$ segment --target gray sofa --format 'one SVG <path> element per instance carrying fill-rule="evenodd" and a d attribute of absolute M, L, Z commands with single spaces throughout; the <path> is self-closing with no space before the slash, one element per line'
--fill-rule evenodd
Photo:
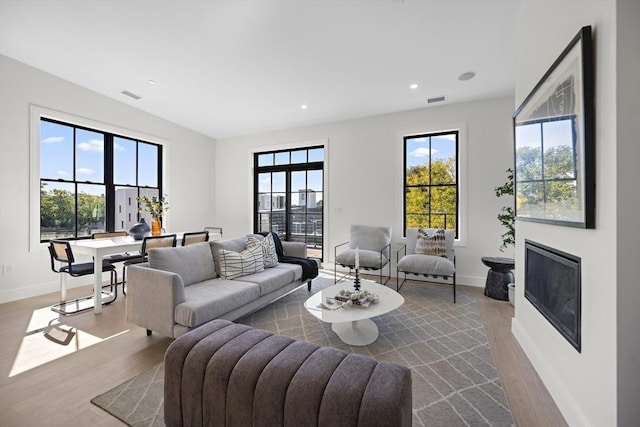
<path fill-rule="evenodd" d="M 247 249 L 247 236 L 241 236 L 235 239 L 214 241 L 173 248 L 153 248 L 148 251 L 149 262 L 128 267 L 126 320 L 147 329 L 148 336 L 152 331 L 175 338 L 214 319 L 237 320 L 269 304 L 303 285 L 302 268 L 298 265 L 281 262 L 270 268 L 230 280 L 219 277 L 221 272 L 220 251 L 224 250 L 239 254 Z M 282 241 L 284 255 L 306 258 L 306 247 L 304 243 Z M 260 240 L 265 238 L 260 235 L 254 235 Z M 307 283 L 310 290 L 311 281 Z"/>
<path fill-rule="evenodd" d="M 175 340 L 169 347 L 165 355 L 164 400 L 164 422 L 169 427 L 210 425 L 215 426 L 341 426 L 391 427 L 412 426 L 412 387 L 411 372 L 407 367 L 391 362 L 379 362 L 370 357 L 358 354 L 350 354 L 335 348 L 325 347 L 222 320 L 215 320 Z"/>

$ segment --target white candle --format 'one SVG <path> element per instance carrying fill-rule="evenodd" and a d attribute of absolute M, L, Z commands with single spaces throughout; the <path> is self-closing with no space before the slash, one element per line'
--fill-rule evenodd
<path fill-rule="evenodd" d="M 355 269 L 358 270 L 359 268 L 359 247 L 357 247 L 355 251 Z"/>

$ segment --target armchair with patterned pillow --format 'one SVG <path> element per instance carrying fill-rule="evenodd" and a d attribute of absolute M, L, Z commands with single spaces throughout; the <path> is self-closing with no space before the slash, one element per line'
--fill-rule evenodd
<path fill-rule="evenodd" d="M 405 284 L 407 274 L 421 275 L 427 277 L 440 277 L 446 280 L 452 280 L 454 304 L 456 300 L 456 274 L 454 244 L 455 230 L 433 229 L 424 229 L 408 228 L 406 232 L 407 236 L 406 244 L 397 251 L 397 291 Z M 404 279 L 400 283 L 400 273 L 404 273 Z"/>

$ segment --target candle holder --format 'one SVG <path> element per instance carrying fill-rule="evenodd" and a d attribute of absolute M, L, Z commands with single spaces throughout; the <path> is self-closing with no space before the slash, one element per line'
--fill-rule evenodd
<path fill-rule="evenodd" d="M 355 274 L 354 287 L 356 291 L 359 291 L 360 289 L 360 284 L 359 271 L 356 267 L 355 272 Z"/>

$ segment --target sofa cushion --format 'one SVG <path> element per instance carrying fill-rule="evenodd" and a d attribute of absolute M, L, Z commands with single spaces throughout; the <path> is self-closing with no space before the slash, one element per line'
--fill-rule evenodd
<path fill-rule="evenodd" d="M 285 269 L 293 272 L 294 273 L 294 277 L 293 281 L 297 281 L 302 279 L 303 270 L 301 265 L 294 264 L 284 262 L 280 263 L 275 267 L 273 268 L 280 269 Z"/>
<path fill-rule="evenodd" d="M 273 236 L 271 233 L 268 233 L 266 237 L 260 235 L 252 234 L 247 235 L 247 246 L 248 248 L 256 246 L 260 246 L 263 252 L 264 268 L 271 268 L 278 265 L 278 257 Z"/>
<path fill-rule="evenodd" d="M 246 243 L 247 239 L 245 235 L 233 239 L 225 240 L 210 241 L 211 251 L 213 255 L 216 272 L 220 273 L 220 257 L 219 253 L 220 249 L 223 249 L 235 252 L 243 252 L 246 248 Z"/>
<path fill-rule="evenodd" d="M 426 274 L 438 276 L 452 276 L 455 271 L 455 264 L 445 257 L 419 254 L 408 254 L 399 260 L 397 267 L 399 271 L 418 274 Z"/>
<path fill-rule="evenodd" d="M 175 307 L 175 322 L 188 327 L 195 327 L 217 318 L 226 313 L 251 302 L 260 297 L 260 288 L 257 284 L 238 280 L 231 281 L 218 279 L 201 282 L 185 288 L 185 301 Z"/>
<path fill-rule="evenodd" d="M 149 266 L 153 268 L 170 272 L 180 275 L 185 286 L 205 280 L 216 278 L 216 272 L 214 268 L 213 257 L 208 243 L 204 242 L 186 246 L 174 247 L 152 248 L 148 249 Z"/>
<path fill-rule="evenodd" d="M 432 232 L 429 232 L 423 229 L 418 229 L 415 253 L 418 254 L 446 257 L 445 233 L 444 229 L 438 229 Z"/>
<path fill-rule="evenodd" d="M 220 276 L 224 279 L 234 279 L 264 270 L 264 265 L 262 248 L 259 246 L 255 246 L 240 252 L 235 252 L 223 249 L 219 250 L 220 260 Z"/>
<path fill-rule="evenodd" d="M 260 294 L 265 295 L 295 281 L 295 272 L 290 269 L 276 267 L 276 268 L 263 269 L 263 271 L 242 277 L 242 281 L 254 283 L 260 286 Z"/>
<path fill-rule="evenodd" d="M 360 248 L 359 250 L 359 260 L 360 268 L 379 269 L 385 266 L 388 262 L 388 258 L 383 254 L 378 251 L 365 250 Z M 341 265 L 355 267 L 355 249 L 347 249 L 336 256 L 336 262 Z"/>

